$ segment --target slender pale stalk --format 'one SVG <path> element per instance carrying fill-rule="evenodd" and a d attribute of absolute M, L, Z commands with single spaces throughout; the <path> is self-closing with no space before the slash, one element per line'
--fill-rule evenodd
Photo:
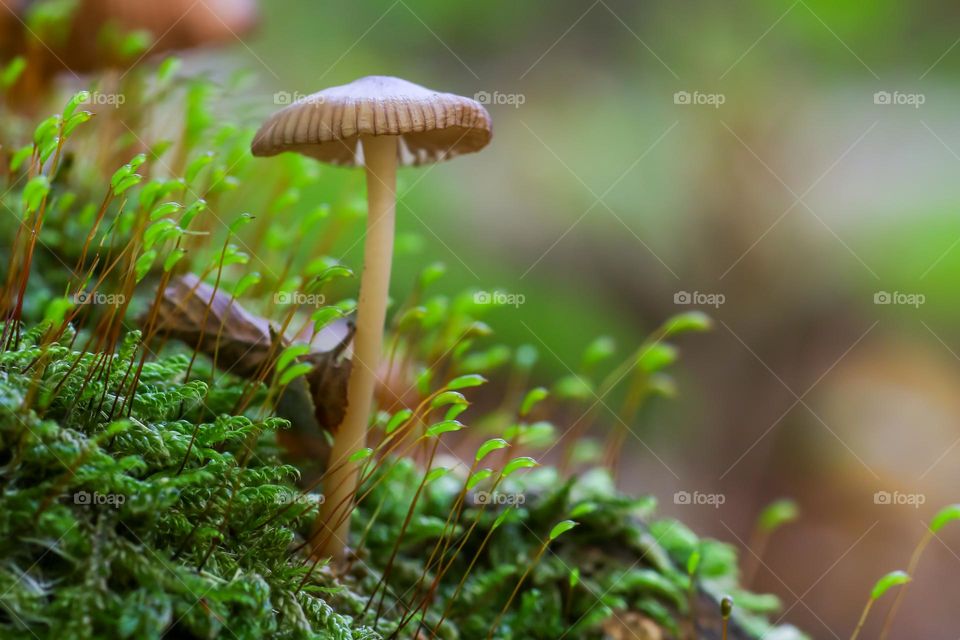
<path fill-rule="evenodd" d="M 867 619 L 875 599 L 871 598 L 868 601 L 861 615 L 856 627 L 850 640 L 856 640 L 860 633 Z"/>
<path fill-rule="evenodd" d="M 381 355 L 394 240 L 396 194 L 397 140 L 395 136 L 362 137 L 367 182 L 368 208 L 367 230 L 364 246 L 364 264 L 358 304 L 352 363 L 347 388 L 347 407 L 343 421 L 337 430 L 328 465 L 332 471 L 325 486 L 331 488 L 322 507 L 314 529 L 330 529 L 330 535 L 320 537 L 325 541 L 313 550 L 313 557 L 332 557 L 337 564 L 344 559 L 344 552 L 349 533 L 350 517 L 342 517 L 352 509 L 358 478 L 359 462 L 349 462 L 350 456 L 365 447 L 379 362 Z"/>
<path fill-rule="evenodd" d="M 749 587 L 753 585 L 758 570 L 770 539 L 769 533 L 758 529 L 754 533 L 748 546 L 751 551 L 750 556 L 746 559 L 743 570 L 743 576 L 741 584 L 745 587 Z"/>
<path fill-rule="evenodd" d="M 905 596 L 908 585 L 903 585 L 898 591 L 897 595 L 884 621 L 879 638 L 881 640 L 886 640 L 892 626 L 892 623 Z M 922 539 L 914 550 L 907 569 L 907 573 L 912 576 L 915 572 L 919 563 L 920 558 L 927 547 L 934 537 L 935 533 L 933 529 L 928 528 Z"/>
<path fill-rule="evenodd" d="M 733 605 L 733 600 L 728 596 L 724 596 L 721 600 L 721 605 L 720 605 L 722 620 L 722 640 L 727 640 L 728 636 L 728 625 L 730 617 L 732 613 Z"/>
<path fill-rule="evenodd" d="M 505 614 L 509 609 L 524 582 L 549 546 L 549 540 L 541 545 L 532 561 L 528 564 L 520 579 L 511 593 L 505 605 L 501 610 L 490 629 L 486 640 L 491 640 L 494 634 L 498 629 L 500 622 Z"/>

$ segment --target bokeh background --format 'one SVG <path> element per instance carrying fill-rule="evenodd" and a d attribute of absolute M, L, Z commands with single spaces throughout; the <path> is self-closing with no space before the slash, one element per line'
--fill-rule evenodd
<path fill-rule="evenodd" d="M 393 289 L 401 298 L 428 256 L 448 265 L 445 289 L 499 290 L 522 296 L 523 304 L 498 308 L 489 319 L 504 343 L 534 345 L 541 354 L 535 377 L 545 382 L 570 373 L 593 338 L 609 334 L 626 353 L 666 317 L 698 307 L 717 321 L 712 333 L 683 338 L 679 398 L 651 406 L 626 441 L 621 483 L 626 490 L 657 495 L 663 511 L 708 534 L 746 549 L 757 513 L 775 498 L 790 496 L 800 504 L 803 517 L 773 538 L 751 585 L 782 597 L 785 619 L 819 638 L 847 638 L 875 578 L 905 564 L 932 513 L 957 497 L 960 474 L 960 141 L 960 6 L 946 1 L 760 0 L 703 1 L 569 0 L 463 3 L 440 0 L 270 0 L 262 4 L 261 27 L 214 53 L 187 55 L 190 68 L 227 78 L 244 71 L 249 78 L 238 108 L 255 124 L 286 99 L 372 74 L 396 75 L 428 86 L 486 100 L 495 124 L 495 142 L 483 153 L 401 175 L 400 244 Z M 946 530 L 931 545 L 908 593 L 893 638 L 956 638 L 960 530 Z M 360 173 L 324 168 L 325 189 L 359 190 Z M 724 496 L 721 506 L 676 504 L 677 491 Z M 342 256 L 347 263 L 359 263 L 359 246 Z"/>
<path fill-rule="evenodd" d="M 870 585 L 883 572 L 903 566 L 933 511 L 957 498 L 960 464 L 960 216 L 960 128 L 957 118 L 960 11 L 954 3 L 838 0 L 639 2 L 626 0 L 458 3 L 416 0 L 351 3 L 270 0 L 258 35 L 235 47 L 233 63 L 256 71 L 264 91 L 310 92 L 372 73 L 394 75 L 463 95 L 489 94 L 496 132 L 493 146 L 477 156 L 407 175 L 400 228 L 420 236 L 458 284 L 523 294 L 524 305 L 500 308 L 492 321 L 501 340 L 538 346 L 544 379 L 570 373 L 593 336 L 607 334 L 627 350 L 659 321 L 690 306 L 676 303 L 687 293 L 716 319 L 714 332 L 684 340 L 680 399 L 658 404 L 626 441 L 624 488 L 658 495 L 663 509 L 705 532 L 743 547 L 759 510 L 775 497 L 793 496 L 804 516 L 774 537 L 753 585 L 782 597 L 786 618 L 818 638 L 848 637 Z M 947 530 L 928 548 L 892 637 L 955 638 L 960 532 Z M 674 504 L 676 490 L 723 494 L 722 507 Z M 877 504 L 875 494 L 922 495 L 922 506 Z M 401 290 L 419 264 L 401 258 L 394 283 Z M 688 92 L 691 104 L 677 104 L 675 92 Z"/>

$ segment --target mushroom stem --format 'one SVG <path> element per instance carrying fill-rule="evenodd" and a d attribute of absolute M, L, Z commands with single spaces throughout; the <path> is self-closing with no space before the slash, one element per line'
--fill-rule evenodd
<path fill-rule="evenodd" d="M 391 269 L 395 221 L 397 150 L 397 136 L 363 136 L 361 140 L 365 160 L 368 206 L 367 230 L 364 246 L 364 263 L 359 296 L 352 362 L 347 388 L 347 406 L 344 418 L 336 433 L 328 465 L 329 474 L 325 482 L 325 498 L 315 528 L 325 530 L 317 537 L 318 543 L 312 557 L 332 557 L 336 564 L 343 560 L 350 527 L 349 513 L 352 508 L 358 479 L 359 463 L 348 461 L 352 455 L 365 447 L 382 344 Z"/>

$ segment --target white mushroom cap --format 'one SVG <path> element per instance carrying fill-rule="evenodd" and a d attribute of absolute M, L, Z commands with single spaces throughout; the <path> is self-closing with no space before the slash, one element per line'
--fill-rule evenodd
<path fill-rule="evenodd" d="M 362 136 L 398 135 L 398 162 L 402 165 L 419 165 L 437 162 L 480 150 L 488 144 L 492 136 L 492 120 L 483 106 L 474 100 L 451 94 L 437 92 L 398 78 L 381 76 L 367 76 L 346 85 L 330 88 L 300 99 L 270 117 L 257 133 L 251 146 L 254 156 L 271 156 L 287 151 L 298 152 L 324 162 L 339 165 L 363 166 Z"/>

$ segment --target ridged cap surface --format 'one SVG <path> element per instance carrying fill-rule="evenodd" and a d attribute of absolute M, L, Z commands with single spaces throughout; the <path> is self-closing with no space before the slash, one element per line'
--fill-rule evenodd
<path fill-rule="evenodd" d="M 360 136 L 399 135 L 398 158 L 401 165 L 419 165 L 437 162 L 480 150 L 488 144 L 492 136 L 492 121 L 485 108 L 474 100 L 452 94 L 437 92 L 398 78 L 379 76 L 369 76 L 301 98 L 270 117 L 258 131 L 251 146 L 254 156 L 271 156 L 287 151 L 298 152 L 330 164 L 361 166 L 363 162 Z"/>

